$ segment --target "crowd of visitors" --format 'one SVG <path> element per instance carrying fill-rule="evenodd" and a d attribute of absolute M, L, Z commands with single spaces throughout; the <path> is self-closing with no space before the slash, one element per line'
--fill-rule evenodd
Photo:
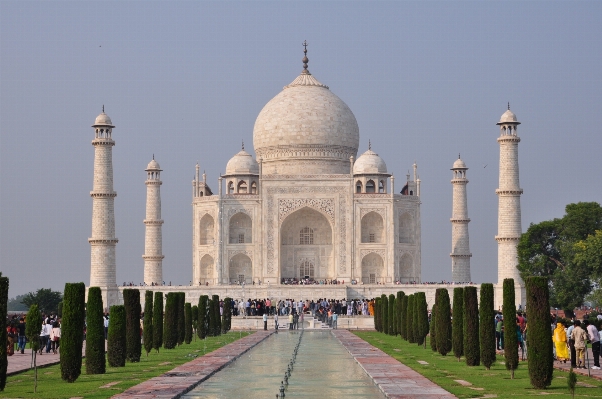
<path fill-rule="evenodd" d="M 61 334 L 60 319 L 54 314 L 47 315 L 42 313 L 42 324 L 40 327 L 40 332 L 38 337 L 39 343 L 39 354 L 57 354 L 59 350 Z M 24 355 L 27 341 L 26 332 L 26 315 L 22 314 L 18 315 L 13 315 L 7 319 L 6 327 L 7 335 L 7 355 L 12 356 L 16 352 Z"/>

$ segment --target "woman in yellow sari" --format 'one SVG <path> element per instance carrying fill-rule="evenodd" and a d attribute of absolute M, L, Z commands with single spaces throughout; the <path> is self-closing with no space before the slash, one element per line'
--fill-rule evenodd
<path fill-rule="evenodd" d="M 557 360 L 565 362 L 570 359 L 568 349 L 566 333 L 564 327 L 562 323 L 557 323 L 557 327 L 554 329 L 553 338 L 556 350 L 556 356 Z"/>

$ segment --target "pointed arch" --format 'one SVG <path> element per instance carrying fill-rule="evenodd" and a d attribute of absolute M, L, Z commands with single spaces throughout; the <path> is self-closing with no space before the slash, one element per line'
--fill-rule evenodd
<path fill-rule="evenodd" d="M 248 193 L 248 189 L 247 182 L 243 180 L 242 180 L 238 183 L 237 188 L 237 193 L 240 194 L 246 194 Z"/>
<path fill-rule="evenodd" d="M 214 232 L 215 226 L 213 217 L 209 214 L 205 214 L 201 219 L 199 225 L 199 245 L 212 245 L 214 242 Z"/>
<path fill-rule="evenodd" d="M 404 253 L 399 260 L 398 277 L 402 282 L 409 282 L 410 279 L 414 277 L 413 274 L 413 257 L 408 253 Z"/>
<path fill-rule="evenodd" d="M 257 184 L 254 180 L 251 184 L 250 191 L 251 194 L 257 194 Z"/>
<path fill-rule="evenodd" d="M 362 193 L 363 189 L 363 185 L 361 181 L 359 179 L 356 183 L 356 193 Z"/>
<path fill-rule="evenodd" d="M 366 284 L 373 284 L 384 281 L 384 262 L 382 257 L 378 254 L 371 252 L 365 256 L 362 260 L 362 282 Z"/>
<path fill-rule="evenodd" d="M 229 281 L 232 283 L 244 283 L 248 284 L 253 282 L 252 273 L 252 261 L 250 257 L 244 254 L 236 254 L 230 259 L 229 264 Z"/>
<path fill-rule="evenodd" d="M 376 212 L 373 211 L 368 213 L 362 218 L 361 223 L 361 243 L 383 243 L 385 234 L 384 233 L 384 222 L 382 216 Z"/>
<path fill-rule="evenodd" d="M 230 218 L 229 225 L 229 244 L 235 244 L 252 243 L 252 221 L 249 215 L 242 212 L 238 212 Z"/>
<path fill-rule="evenodd" d="M 376 188 L 375 183 L 372 179 L 366 182 L 366 193 L 375 193 Z"/>
<path fill-rule="evenodd" d="M 206 253 L 200 260 L 199 269 L 199 280 L 198 282 L 202 285 L 207 284 L 205 283 L 214 284 L 215 282 L 215 271 L 214 260 L 212 256 Z"/>
<path fill-rule="evenodd" d="M 399 217 L 398 223 L 399 235 L 399 243 L 413 243 L 414 229 L 414 218 L 410 212 L 403 212 Z"/>
<path fill-rule="evenodd" d="M 230 194 L 234 194 L 234 183 L 233 181 L 229 181 L 227 187 L 227 193 Z"/>

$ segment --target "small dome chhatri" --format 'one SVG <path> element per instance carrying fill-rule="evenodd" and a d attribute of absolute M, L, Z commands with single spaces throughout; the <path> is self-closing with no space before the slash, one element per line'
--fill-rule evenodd
<path fill-rule="evenodd" d="M 369 149 L 360 156 L 356 161 L 353 166 L 353 171 L 354 175 L 361 174 L 387 174 L 387 168 L 386 164 L 382 158 L 376 153 Z"/>
<path fill-rule="evenodd" d="M 116 127 L 112 125 L 112 122 L 110 118 L 104 111 L 104 106 L 103 104 L 103 109 L 101 114 L 100 114 L 96 117 L 94 125 L 91 126 L 94 127 L 109 127 L 113 128 Z"/>
<path fill-rule="evenodd" d="M 243 149 L 232 157 L 227 164 L 226 169 L 226 175 L 259 175 L 259 166 L 256 160 L 248 153 Z"/>
<path fill-rule="evenodd" d="M 466 165 L 463 160 L 459 156 L 457 160 L 455 161 L 453 165 L 452 170 L 457 169 L 468 169 Z"/>
<path fill-rule="evenodd" d="M 154 155 L 153 154 L 153 158 L 151 161 L 148 165 L 146 169 L 146 171 L 161 171 L 159 163 L 154 159 Z"/>
<path fill-rule="evenodd" d="M 508 108 L 501 117 L 499 122 L 496 124 L 501 125 L 499 124 L 509 123 L 520 124 L 517 119 L 516 115 L 510 110 L 510 106 L 508 102 Z"/>

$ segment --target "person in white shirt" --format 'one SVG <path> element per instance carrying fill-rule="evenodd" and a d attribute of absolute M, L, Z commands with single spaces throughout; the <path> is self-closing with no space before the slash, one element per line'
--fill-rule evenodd
<path fill-rule="evenodd" d="M 600 370 L 599 356 L 600 358 L 600 344 L 599 333 L 594 324 L 590 324 L 589 320 L 585 320 L 584 323 L 589 339 L 591 343 L 594 363 L 594 366 L 590 367 L 593 369 Z"/>

